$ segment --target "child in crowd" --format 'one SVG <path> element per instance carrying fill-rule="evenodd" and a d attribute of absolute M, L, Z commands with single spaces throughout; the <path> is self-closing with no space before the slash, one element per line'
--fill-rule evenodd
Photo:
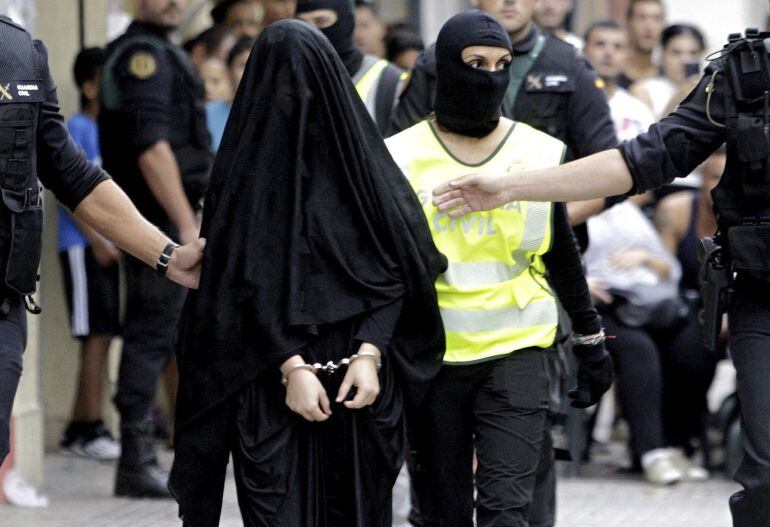
<path fill-rule="evenodd" d="M 225 62 L 217 58 L 212 57 L 204 60 L 200 67 L 200 72 L 205 88 L 206 102 L 227 101 L 231 101 L 233 96 L 233 88 L 227 66 Z"/>
<path fill-rule="evenodd" d="M 113 460 L 120 456 L 120 447 L 105 426 L 102 419 L 103 385 L 111 340 L 119 329 L 119 250 L 89 227 L 75 219 L 62 207 L 59 214 L 59 247 L 71 324 L 72 336 L 81 340 L 81 360 L 78 385 L 71 420 L 61 441 L 61 449 L 67 453 L 102 460 Z M 100 163 L 100 153 L 97 120 L 99 105 L 100 73 L 104 58 L 104 51 L 98 47 L 81 50 L 75 61 L 74 75 L 81 97 L 81 110 L 68 121 L 69 132 L 75 141 L 82 147 L 90 161 Z"/>
<path fill-rule="evenodd" d="M 206 108 L 207 118 L 207 126 L 212 138 L 212 149 L 217 152 L 232 105 L 232 100 L 236 93 L 242 77 L 254 43 L 254 39 L 249 37 L 241 37 L 230 52 L 227 61 L 227 67 L 230 90 L 230 94 L 228 98 L 212 99 L 208 98 L 209 92 L 209 82 L 204 71 L 202 73 L 206 86 L 208 103 Z"/>

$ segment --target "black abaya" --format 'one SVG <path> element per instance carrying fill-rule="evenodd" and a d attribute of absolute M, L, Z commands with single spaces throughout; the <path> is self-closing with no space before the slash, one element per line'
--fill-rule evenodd
<path fill-rule="evenodd" d="M 298 21 L 281 21 L 265 29 L 252 52 L 218 154 L 205 207 L 202 236 L 207 238 L 200 289 L 189 296 L 180 328 L 178 351 L 180 385 L 177 403 L 176 455 L 170 483 L 187 526 L 218 525 L 227 458 L 233 451 L 241 505 L 246 526 L 327 527 L 369 527 L 389 524 L 391 490 L 403 455 L 402 389 L 408 404 L 416 404 L 440 366 L 445 345 L 433 282 L 446 264 L 436 249 L 418 200 L 393 161 L 334 50 L 321 33 Z M 307 362 L 337 360 L 354 354 L 363 339 L 381 345 L 391 342 L 383 354 L 380 395 L 372 406 L 355 412 L 334 404 L 332 418 L 324 423 L 308 423 L 286 407 L 278 367 L 289 357 L 299 353 Z M 323 380 L 333 400 L 345 371 Z"/>

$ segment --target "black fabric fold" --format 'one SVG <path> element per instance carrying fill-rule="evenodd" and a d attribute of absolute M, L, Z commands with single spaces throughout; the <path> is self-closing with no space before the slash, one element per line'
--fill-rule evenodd
<path fill-rule="evenodd" d="M 419 202 L 389 154 L 336 53 L 321 33 L 298 20 L 275 22 L 263 32 L 255 46 L 236 97 L 214 167 L 204 209 L 202 236 L 207 238 L 200 289 L 190 293 L 180 325 L 177 349 L 180 377 L 176 426 L 181 427 L 315 340 L 323 326 L 347 320 L 403 299 L 403 308 L 388 350 L 409 401 L 419 401 L 428 380 L 439 370 L 444 350 L 444 337 L 433 281 L 446 267 L 445 259 L 436 249 Z"/>

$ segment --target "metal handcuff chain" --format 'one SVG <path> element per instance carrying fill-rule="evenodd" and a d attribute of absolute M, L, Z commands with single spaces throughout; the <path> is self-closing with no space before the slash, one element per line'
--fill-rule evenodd
<path fill-rule="evenodd" d="M 307 364 L 309 363 L 298 364 L 291 367 L 282 376 L 281 381 L 284 386 L 288 385 L 289 377 L 295 370 L 305 369 L 317 375 L 320 373 L 334 374 L 340 369 L 348 366 L 354 362 L 362 358 L 371 358 L 375 360 L 377 369 L 381 369 L 382 363 L 380 358 L 375 353 L 367 352 L 363 352 L 344 358 L 337 362 L 330 361 L 324 364 L 319 363 Z"/>

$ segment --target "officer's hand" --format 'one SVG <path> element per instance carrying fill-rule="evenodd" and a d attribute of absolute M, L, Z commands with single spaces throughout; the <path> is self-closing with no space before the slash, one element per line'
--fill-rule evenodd
<path fill-rule="evenodd" d="M 189 289 L 197 289 L 199 285 L 202 261 L 206 240 L 201 238 L 194 242 L 177 248 L 172 254 L 166 274 L 167 278 Z"/>
<path fill-rule="evenodd" d="M 576 388 L 567 393 L 571 401 L 571 405 L 576 408 L 586 408 L 597 404 L 602 396 L 611 386 L 614 378 L 613 361 L 602 343 L 594 346 L 574 346 L 573 351 L 578 359 L 577 382 Z"/>
<path fill-rule="evenodd" d="M 331 414 L 330 402 L 327 394 L 319 379 L 314 373 L 307 370 L 299 369 L 290 373 L 286 387 L 287 392 L 285 401 L 287 406 L 294 412 L 300 415 L 306 420 L 319 422 L 326 421 Z"/>
<path fill-rule="evenodd" d="M 100 239 L 99 241 L 91 241 L 91 250 L 94 258 L 98 266 L 104 268 L 110 267 L 121 260 L 122 254 L 112 243 L 104 239 Z"/>
<path fill-rule="evenodd" d="M 457 217 L 479 211 L 492 210 L 514 200 L 510 191 L 510 183 L 509 178 L 502 174 L 488 173 L 478 173 L 464 176 L 460 178 L 440 185 L 433 190 L 433 204 L 441 211 L 447 211 L 450 217 Z"/>
<path fill-rule="evenodd" d="M 360 348 L 359 352 L 373 353 L 377 355 L 377 359 L 367 356 L 361 357 L 348 366 L 348 370 L 340 386 L 336 402 L 340 403 L 344 401 L 344 405 L 350 409 L 360 409 L 373 403 L 379 394 L 380 390 L 380 386 L 377 368 L 380 352 L 374 345 L 367 343 L 363 343 Z M 356 387 L 356 394 L 352 401 L 346 401 L 352 387 Z"/>

